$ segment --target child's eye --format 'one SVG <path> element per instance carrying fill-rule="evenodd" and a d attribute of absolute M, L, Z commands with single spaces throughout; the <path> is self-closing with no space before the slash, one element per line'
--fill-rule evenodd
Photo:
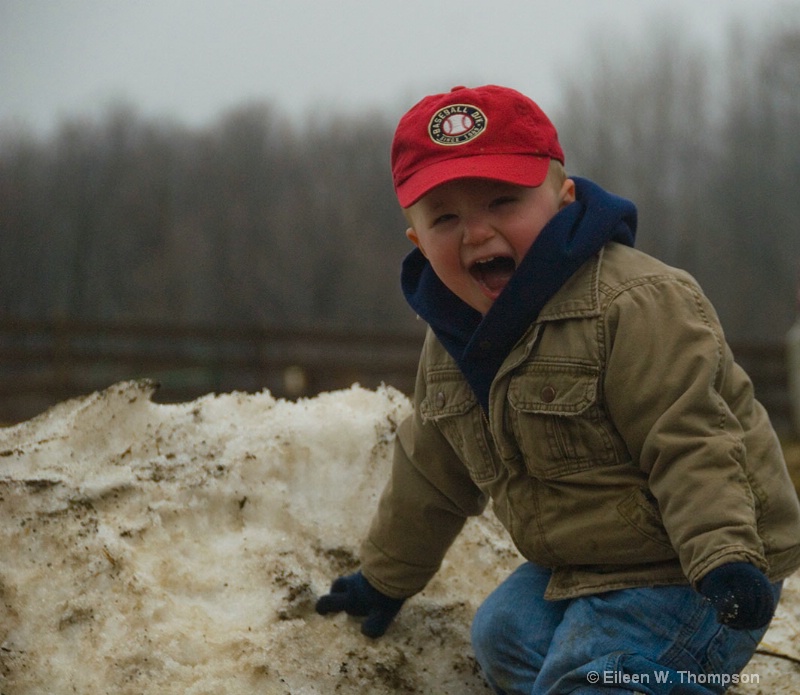
<path fill-rule="evenodd" d="M 456 215 L 448 213 L 440 215 L 433 220 L 431 224 L 431 228 L 437 226 L 441 224 L 444 224 L 456 218 Z"/>
<path fill-rule="evenodd" d="M 500 196 L 491 200 L 490 208 L 494 208 L 498 207 L 515 202 L 516 198 L 513 196 L 508 195 L 506 196 Z"/>

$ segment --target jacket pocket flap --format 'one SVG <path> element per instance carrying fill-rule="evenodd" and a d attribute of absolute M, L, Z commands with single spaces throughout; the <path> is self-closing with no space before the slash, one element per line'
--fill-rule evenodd
<path fill-rule="evenodd" d="M 444 369 L 442 370 L 431 370 L 426 377 L 426 394 L 420 405 L 420 411 L 424 419 L 436 420 L 446 417 L 461 415 L 467 412 L 477 404 L 476 396 L 463 376 L 457 369 Z"/>
<path fill-rule="evenodd" d="M 585 365 L 550 363 L 534 363 L 526 366 L 522 372 L 512 378 L 509 386 L 508 397 L 510 404 L 518 411 L 531 413 L 565 415 L 576 415 L 585 411 L 596 401 L 598 394 L 599 368 Z"/>

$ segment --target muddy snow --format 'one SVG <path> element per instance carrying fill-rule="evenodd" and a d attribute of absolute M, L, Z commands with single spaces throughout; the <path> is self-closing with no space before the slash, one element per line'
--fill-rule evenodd
<path fill-rule="evenodd" d="M 428 693 L 469 695 L 489 692 L 476 669 L 468 638 L 470 618 L 482 598 L 521 561 L 491 513 L 470 521 L 429 588 L 406 604 L 386 636 L 374 642 L 362 636 L 354 619 L 341 615 L 323 618 L 314 613 L 313 604 L 334 577 L 357 567 L 356 553 L 389 469 L 395 427 L 411 408 L 405 396 L 390 387 L 368 390 L 357 387 L 294 402 L 275 399 L 268 393 L 210 395 L 189 403 L 169 405 L 152 403 L 153 386 L 147 382 L 123 382 L 101 393 L 62 403 L 37 418 L 0 431 L 0 687 L 3 695 L 81 693 L 213 695 L 226 694 Z M 800 691 L 800 577 L 791 577 L 773 626 L 732 694 L 794 694 Z"/>

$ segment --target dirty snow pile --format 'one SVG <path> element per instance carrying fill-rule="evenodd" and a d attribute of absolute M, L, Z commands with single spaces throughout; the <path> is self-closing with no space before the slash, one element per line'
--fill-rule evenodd
<path fill-rule="evenodd" d="M 406 397 L 390 387 L 368 390 L 357 387 L 296 402 L 277 400 L 268 393 L 211 395 L 180 405 L 154 404 L 150 382 L 125 382 L 100 393 L 60 404 L 32 421 L 0 430 L 0 690 L 3 695 L 81 693 L 204 695 L 366 693 L 488 693 L 472 659 L 468 636 L 470 618 L 479 603 L 521 560 L 490 513 L 470 521 L 431 585 L 406 605 L 386 635 L 375 642 L 362 636 L 354 620 L 344 615 L 323 618 L 313 613 L 314 602 L 334 577 L 357 567 L 356 553 L 389 470 L 395 427 L 411 408 Z M 800 583 L 793 577 L 763 649 L 745 670 L 760 683 L 736 686 L 735 693 L 800 693 L 800 674 L 795 663 L 778 655 L 800 658 Z"/>

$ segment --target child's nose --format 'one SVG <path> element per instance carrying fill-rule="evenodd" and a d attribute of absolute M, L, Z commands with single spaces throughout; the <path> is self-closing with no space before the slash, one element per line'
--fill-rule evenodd
<path fill-rule="evenodd" d="M 479 216 L 473 216 L 464 220 L 464 228 L 462 240 L 464 244 L 474 245 L 478 245 L 486 241 L 494 235 L 494 230 L 488 221 Z"/>

